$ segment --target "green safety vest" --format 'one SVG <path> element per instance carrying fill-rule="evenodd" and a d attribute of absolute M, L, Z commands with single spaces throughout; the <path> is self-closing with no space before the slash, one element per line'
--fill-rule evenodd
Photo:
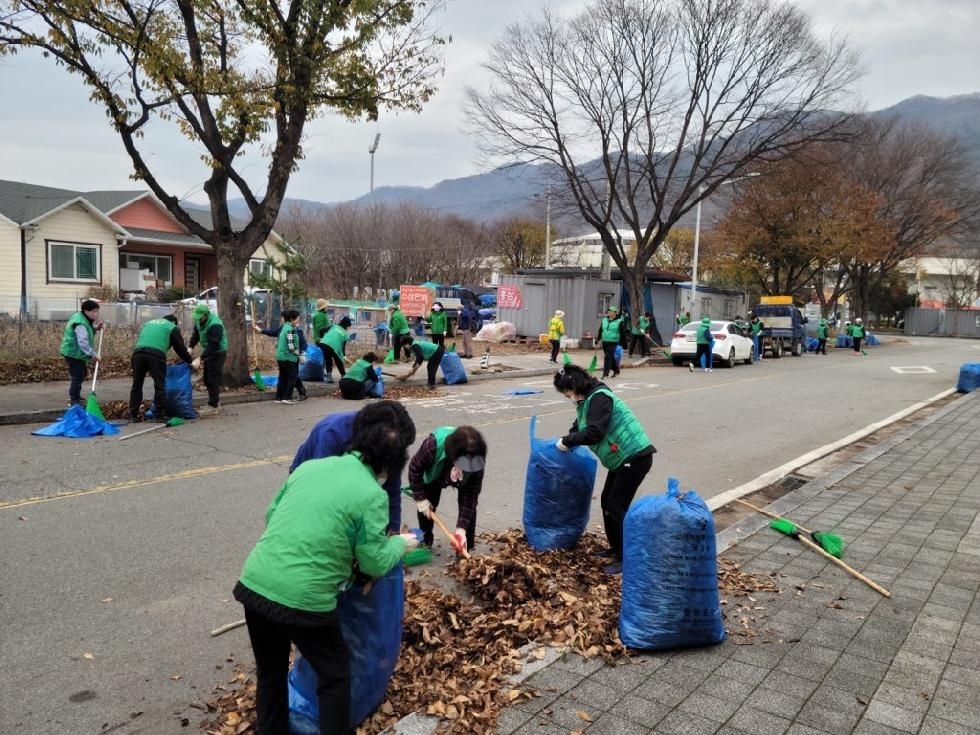
<path fill-rule="evenodd" d="M 319 310 L 313 315 L 312 324 L 313 339 L 314 343 L 319 343 L 328 330 L 331 325 L 330 320 L 325 311 Z"/>
<path fill-rule="evenodd" d="M 176 324 L 165 319 L 159 318 L 147 321 L 141 329 L 135 344 L 135 349 L 148 348 L 166 354 L 171 345 L 172 332 L 178 328 Z"/>
<path fill-rule="evenodd" d="M 816 331 L 818 339 L 827 339 L 829 335 L 829 328 L 826 324 L 822 324 L 817 327 Z"/>
<path fill-rule="evenodd" d="M 321 340 L 321 343 L 331 347 L 338 356 L 344 356 L 344 346 L 348 338 L 347 330 L 338 324 L 333 324 Z"/>
<path fill-rule="evenodd" d="M 433 334 L 447 334 L 447 317 L 445 311 L 441 311 L 439 312 L 430 312 L 430 327 Z"/>
<path fill-rule="evenodd" d="M 393 310 L 389 319 L 389 329 L 393 335 L 398 335 L 410 333 L 410 330 L 407 319 L 401 311 L 401 310 L 397 308 Z"/>
<path fill-rule="evenodd" d="M 217 314 L 210 312 L 208 319 L 202 327 L 199 321 L 195 320 L 195 328 L 197 331 L 198 339 L 204 351 L 207 345 L 206 336 L 208 331 L 212 326 L 217 325 L 221 326 L 222 330 L 222 334 L 220 342 L 219 352 L 226 352 L 228 348 L 227 331 Z"/>
<path fill-rule="evenodd" d="M 406 550 L 405 541 L 398 536 L 387 537 L 389 518 L 388 497 L 369 468 L 363 464 L 357 452 L 341 456 L 306 461 L 291 474 L 267 510 L 265 530 L 246 560 L 239 579 L 245 586 L 268 599 L 294 609 L 326 613 L 336 608 L 338 591 L 350 579 L 353 560 L 357 560 L 361 572 L 372 577 L 383 576 L 400 561 Z"/>
<path fill-rule="evenodd" d="M 85 327 L 88 333 L 89 344 L 94 348 L 94 328 L 92 324 L 84 314 L 80 311 L 72 315 L 67 324 L 64 332 L 59 354 L 63 356 L 85 361 L 91 360 L 91 357 L 80 349 L 75 332 L 75 327 L 81 325 Z"/>
<path fill-rule="evenodd" d="M 424 359 L 428 360 L 430 358 L 436 353 L 439 347 L 436 343 L 422 340 L 414 340 L 412 347 L 418 346 L 421 349 Z"/>
<path fill-rule="evenodd" d="M 372 364 L 363 358 L 359 358 L 348 369 L 343 379 L 352 380 L 362 383 L 364 383 L 369 376 L 372 380 L 377 377 Z"/>
<path fill-rule="evenodd" d="M 604 387 L 591 392 L 588 397 L 580 403 L 577 410 L 578 416 L 578 429 L 583 432 L 587 426 L 588 405 L 595 394 L 602 393 L 610 396 L 613 402 L 613 412 L 606 435 L 597 444 L 589 446 L 605 468 L 612 470 L 617 469 L 634 456 L 651 444 L 642 426 L 624 402 L 609 389 Z"/>
<path fill-rule="evenodd" d="M 446 438 L 456 430 L 456 427 L 450 426 L 442 426 L 434 430 L 431 434 L 434 438 L 436 443 L 435 460 L 433 464 L 423 473 L 423 482 L 427 485 L 432 483 L 439 479 L 442 475 L 446 459 L 445 444 Z"/>
<path fill-rule="evenodd" d="M 287 322 L 283 324 L 278 337 L 276 356 L 277 361 L 281 361 L 298 362 L 298 355 L 289 351 L 288 346 L 288 335 L 295 332 L 296 330 L 293 324 Z"/>
<path fill-rule="evenodd" d="M 752 321 L 748 324 L 751 328 L 753 335 L 757 335 L 761 334 L 764 324 L 760 319 L 756 321 Z"/>
<path fill-rule="evenodd" d="M 710 324 L 706 325 L 700 325 L 697 330 L 696 339 L 697 344 L 708 344 L 712 341 L 711 336 L 711 329 Z"/>
<path fill-rule="evenodd" d="M 601 340 L 605 343 L 612 343 L 620 341 L 620 326 L 622 321 L 622 317 L 618 317 L 612 320 L 607 317 L 604 317 L 601 324 Z"/>
<path fill-rule="evenodd" d="M 632 328 L 632 333 L 638 335 L 645 334 L 650 324 L 650 320 L 644 316 L 645 317 L 639 317 L 637 325 Z"/>
<path fill-rule="evenodd" d="M 865 329 L 863 325 L 852 324 L 850 328 L 850 336 L 853 338 L 863 338 L 865 335 Z"/>

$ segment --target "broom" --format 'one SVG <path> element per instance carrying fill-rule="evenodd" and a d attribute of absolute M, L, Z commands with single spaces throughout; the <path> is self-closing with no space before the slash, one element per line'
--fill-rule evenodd
<path fill-rule="evenodd" d="M 258 362 L 257 347 L 255 333 L 255 327 L 257 326 L 254 299 L 250 303 L 252 327 L 253 359 L 253 381 L 257 390 L 261 392 L 265 391 L 266 387 L 265 383 L 258 366 Z"/>
<path fill-rule="evenodd" d="M 810 535 L 814 542 L 830 555 L 838 559 L 842 557 L 844 550 L 844 542 L 842 538 L 832 533 L 811 531 L 802 526 L 741 499 L 736 499 L 737 502 L 761 514 L 774 519 L 770 525 L 776 530 L 787 535 L 793 535 L 797 530 Z"/>
<path fill-rule="evenodd" d="M 101 420 L 106 421 L 98 402 L 95 390 L 99 368 L 101 361 L 101 351 L 104 328 L 99 331 L 99 339 L 97 353 L 97 360 L 93 375 L 92 385 L 86 403 L 86 412 L 91 415 Z"/>
<path fill-rule="evenodd" d="M 590 375 L 596 371 L 598 366 L 597 357 L 594 355 L 592 359 L 587 368 L 587 371 Z"/>

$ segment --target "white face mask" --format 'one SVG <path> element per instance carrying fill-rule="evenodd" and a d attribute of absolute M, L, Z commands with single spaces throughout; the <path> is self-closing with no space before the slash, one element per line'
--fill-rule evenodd
<path fill-rule="evenodd" d="M 432 307 L 432 311 L 436 312 L 440 312 L 441 311 L 441 307 L 437 305 L 436 305 Z"/>

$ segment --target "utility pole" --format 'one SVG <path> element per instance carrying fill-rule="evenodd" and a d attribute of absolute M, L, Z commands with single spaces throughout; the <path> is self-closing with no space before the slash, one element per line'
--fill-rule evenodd
<path fill-rule="evenodd" d="M 550 181 L 547 188 L 546 201 L 546 222 L 545 245 L 545 259 L 544 268 L 547 269 L 550 265 L 551 224 L 551 187 Z"/>
<path fill-rule="evenodd" d="M 369 148 L 370 160 L 370 189 L 369 193 L 371 201 L 372 211 L 376 208 L 373 198 L 374 182 L 374 156 L 379 144 L 381 135 L 379 131 L 375 136 L 373 143 Z M 382 286 L 383 266 L 383 250 L 379 247 L 378 257 L 379 261 L 378 286 L 375 295 L 375 301 L 379 301 Z"/>

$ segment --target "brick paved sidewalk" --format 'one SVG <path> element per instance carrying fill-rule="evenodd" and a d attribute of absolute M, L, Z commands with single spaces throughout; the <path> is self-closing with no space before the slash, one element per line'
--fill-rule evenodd
<path fill-rule="evenodd" d="M 763 520 L 750 519 L 719 535 L 719 549 L 749 572 L 762 576 L 774 573 L 782 594 L 759 593 L 756 643 L 732 637 L 715 647 L 643 655 L 624 665 L 609 666 L 572 655 L 561 657 L 527 679 L 543 693 L 540 698 L 508 708 L 501 718 L 498 735 L 567 735 L 571 733 L 720 735 L 941 733 L 951 735 L 980 732 L 980 397 L 971 393 L 769 507 L 810 528 L 835 531 L 847 541 L 845 561 L 892 592 L 888 600 L 795 541 L 768 528 Z"/>

